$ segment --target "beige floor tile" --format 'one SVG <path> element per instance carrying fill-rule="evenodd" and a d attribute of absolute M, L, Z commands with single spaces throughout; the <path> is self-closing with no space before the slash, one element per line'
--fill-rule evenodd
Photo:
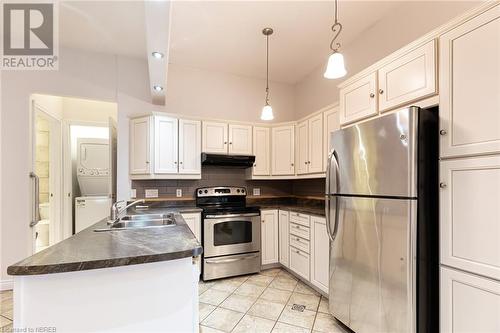
<path fill-rule="evenodd" d="M 314 295 L 319 296 L 320 294 L 316 291 L 310 287 L 303 283 L 299 281 L 297 284 L 295 289 L 294 292 L 311 295 Z"/>
<path fill-rule="evenodd" d="M 328 303 L 328 299 L 322 296 L 320 302 L 319 309 L 318 307 L 318 312 L 327 313 L 329 313 L 329 309 L 328 308 L 329 304 Z"/>
<path fill-rule="evenodd" d="M 290 306 L 294 304 L 305 305 L 306 309 L 309 310 L 313 311 L 317 311 L 320 300 L 320 296 L 302 294 L 294 292 L 291 296 L 288 303 Z"/>
<path fill-rule="evenodd" d="M 234 291 L 234 295 L 235 294 L 257 298 L 260 296 L 265 289 L 265 287 L 256 285 L 247 281 L 246 281 L 239 287 Z"/>
<path fill-rule="evenodd" d="M 0 294 L 0 300 L 8 299 L 12 299 L 13 298 L 13 294 L 12 290 L 8 290 L 6 291 L 1 291 Z"/>
<path fill-rule="evenodd" d="M 205 303 L 217 306 L 218 305 L 224 301 L 230 294 L 229 292 L 216 290 L 212 289 L 208 289 L 208 290 L 201 294 L 199 298 L 199 301 Z"/>
<path fill-rule="evenodd" d="M 262 299 L 258 299 L 252 306 L 249 310 L 248 314 L 276 321 L 279 317 L 285 306 L 284 304 L 276 303 Z"/>
<path fill-rule="evenodd" d="M 202 333 L 226 333 L 223 331 L 219 330 L 206 326 L 200 325 L 199 328 L 200 328 L 199 332 Z"/>
<path fill-rule="evenodd" d="M 314 324 L 313 330 L 316 331 L 326 333 L 346 333 L 346 331 L 339 325 L 336 322 L 332 315 L 323 313 L 318 313 Z"/>
<path fill-rule="evenodd" d="M 239 282 L 241 284 L 246 281 L 249 277 L 248 275 L 242 275 L 244 276 L 239 276 L 228 278 L 226 280 Z"/>
<path fill-rule="evenodd" d="M 238 288 L 241 284 L 241 283 L 237 281 L 225 280 L 219 280 L 221 281 L 217 281 L 212 287 L 212 289 L 223 291 L 226 291 L 231 293 Z"/>
<path fill-rule="evenodd" d="M 244 313 L 248 311 L 255 301 L 254 297 L 245 296 L 234 294 L 232 294 L 223 302 L 219 305 L 220 307 Z"/>
<path fill-rule="evenodd" d="M 3 314 L 13 310 L 13 301 L 11 298 L 7 298 L 0 301 L 0 314 Z"/>
<path fill-rule="evenodd" d="M 310 329 L 308 329 L 283 323 L 279 322 L 277 322 L 272 332 L 273 333 L 310 333 Z"/>
<path fill-rule="evenodd" d="M 292 293 L 291 291 L 282 290 L 276 289 L 270 287 L 266 289 L 265 289 L 260 298 L 269 301 L 285 304 L 287 303 Z"/>
<path fill-rule="evenodd" d="M 227 332 L 230 332 L 236 325 L 244 315 L 243 313 L 221 308 L 216 308 L 206 319 L 202 321 L 202 325 L 206 326 Z"/>
<path fill-rule="evenodd" d="M 297 281 L 284 276 L 279 276 L 274 279 L 270 285 L 270 287 L 277 289 L 283 290 L 292 291 L 294 290 L 297 284 Z"/>
<path fill-rule="evenodd" d="M 9 310 L 11 311 L 8 311 L 2 314 L 2 316 L 3 316 L 11 320 L 13 320 L 13 310 Z"/>
<path fill-rule="evenodd" d="M 237 325 L 231 333 L 270 333 L 273 328 L 275 321 L 257 317 L 249 315 L 245 315 Z"/>
<path fill-rule="evenodd" d="M 269 269 L 261 271 L 260 274 L 273 277 L 277 276 L 282 270 L 279 268 L 272 268 L 274 269 Z"/>
<path fill-rule="evenodd" d="M 8 325 L 12 323 L 12 321 L 2 316 L 0 316 L 0 328 L 4 328 L 3 327 Z"/>
<path fill-rule="evenodd" d="M 257 274 L 249 277 L 250 278 L 246 281 L 257 285 L 267 287 L 273 280 L 274 278 L 275 277 Z"/>
<path fill-rule="evenodd" d="M 199 322 L 203 321 L 214 309 L 215 311 L 216 306 L 200 302 L 199 305 Z"/>
<path fill-rule="evenodd" d="M 208 285 L 203 284 L 199 284 L 198 287 L 199 288 L 198 293 L 200 295 L 204 292 L 210 288 Z"/>
<path fill-rule="evenodd" d="M 278 275 L 280 277 L 284 277 L 296 280 L 298 279 L 293 275 L 287 271 L 286 270 L 282 270 Z"/>
<path fill-rule="evenodd" d="M 288 324 L 305 328 L 310 329 L 313 327 L 314 320 L 317 312 L 306 310 L 302 312 L 296 310 L 292 310 L 292 307 L 287 305 L 280 316 L 278 320 L 279 322 L 283 322 Z"/>

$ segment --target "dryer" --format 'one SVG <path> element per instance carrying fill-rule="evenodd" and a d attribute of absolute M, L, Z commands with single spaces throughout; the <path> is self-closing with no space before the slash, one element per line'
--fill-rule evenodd
<path fill-rule="evenodd" d="M 76 168 L 77 172 L 77 177 L 82 197 L 83 196 L 97 196 L 108 195 L 110 191 L 110 162 L 109 141 L 106 139 L 84 138 L 77 138 L 77 164 Z"/>

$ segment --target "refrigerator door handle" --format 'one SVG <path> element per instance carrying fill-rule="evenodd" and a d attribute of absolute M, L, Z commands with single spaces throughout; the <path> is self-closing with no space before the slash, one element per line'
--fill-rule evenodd
<path fill-rule="evenodd" d="M 338 227 L 338 197 L 335 197 L 335 212 L 334 229 L 334 233 L 331 232 L 330 217 L 330 177 L 332 164 L 332 160 L 334 161 L 335 169 L 335 178 L 336 194 L 339 190 L 339 182 L 340 178 L 339 169 L 339 165 L 337 160 L 336 153 L 334 149 L 332 149 L 328 156 L 326 174 L 326 184 L 325 207 L 325 212 L 327 231 L 329 238 L 333 242 L 336 236 Z"/>

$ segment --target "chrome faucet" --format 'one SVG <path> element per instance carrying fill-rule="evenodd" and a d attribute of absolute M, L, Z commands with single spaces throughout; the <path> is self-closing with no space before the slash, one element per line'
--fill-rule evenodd
<path fill-rule="evenodd" d="M 120 217 L 120 215 L 124 212 L 129 208 L 135 205 L 140 203 L 144 203 L 145 201 L 144 199 L 140 199 L 131 203 L 120 209 L 118 207 L 119 204 L 126 202 L 125 200 L 118 201 L 112 204 L 111 208 L 110 209 L 110 218 L 108 222 L 108 224 L 112 224 L 118 221 Z"/>

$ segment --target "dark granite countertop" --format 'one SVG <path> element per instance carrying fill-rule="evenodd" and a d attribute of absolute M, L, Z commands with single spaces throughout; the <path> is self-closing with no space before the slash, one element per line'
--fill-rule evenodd
<path fill-rule="evenodd" d="M 107 228 L 105 219 L 86 229 L 36 254 L 8 267 L 7 271 L 8 275 L 37 275 L 85 270 L 131 265 L 178 259 L 200 255 L 203 251 L 201 246 L 179 213 L 202 212 L 199 208 L 186 206 L 174 208 L 170 207 L 150 209 L 146 213 L 169 212 L 175 212 L 177 225 L 168 227 L 135 229 L 99 232 L 94 232 L 95 228 Z"/>
<path fill-rule="evenodd" d="M 254 197 L 247 199 L 247 204 L 258 206 L 262 209 L 278 209 L 292 211 L 299 213 L 321 216 L 325 216 L 324 199 L 314 198 L 288 197 L 265 198 Z"/>
<path fill-rule="evenodd" d="M 311 207 L 294 204 L 289 205 L 285 204 L 269 204 L 267 205 L 260 205 L 258 206 L 262 209 L 277 209 L 291 211 L 299 213 L 308 214 L 310 215 L 325 216 L 325 209 L 318 208 L 314 207 Z"/>

